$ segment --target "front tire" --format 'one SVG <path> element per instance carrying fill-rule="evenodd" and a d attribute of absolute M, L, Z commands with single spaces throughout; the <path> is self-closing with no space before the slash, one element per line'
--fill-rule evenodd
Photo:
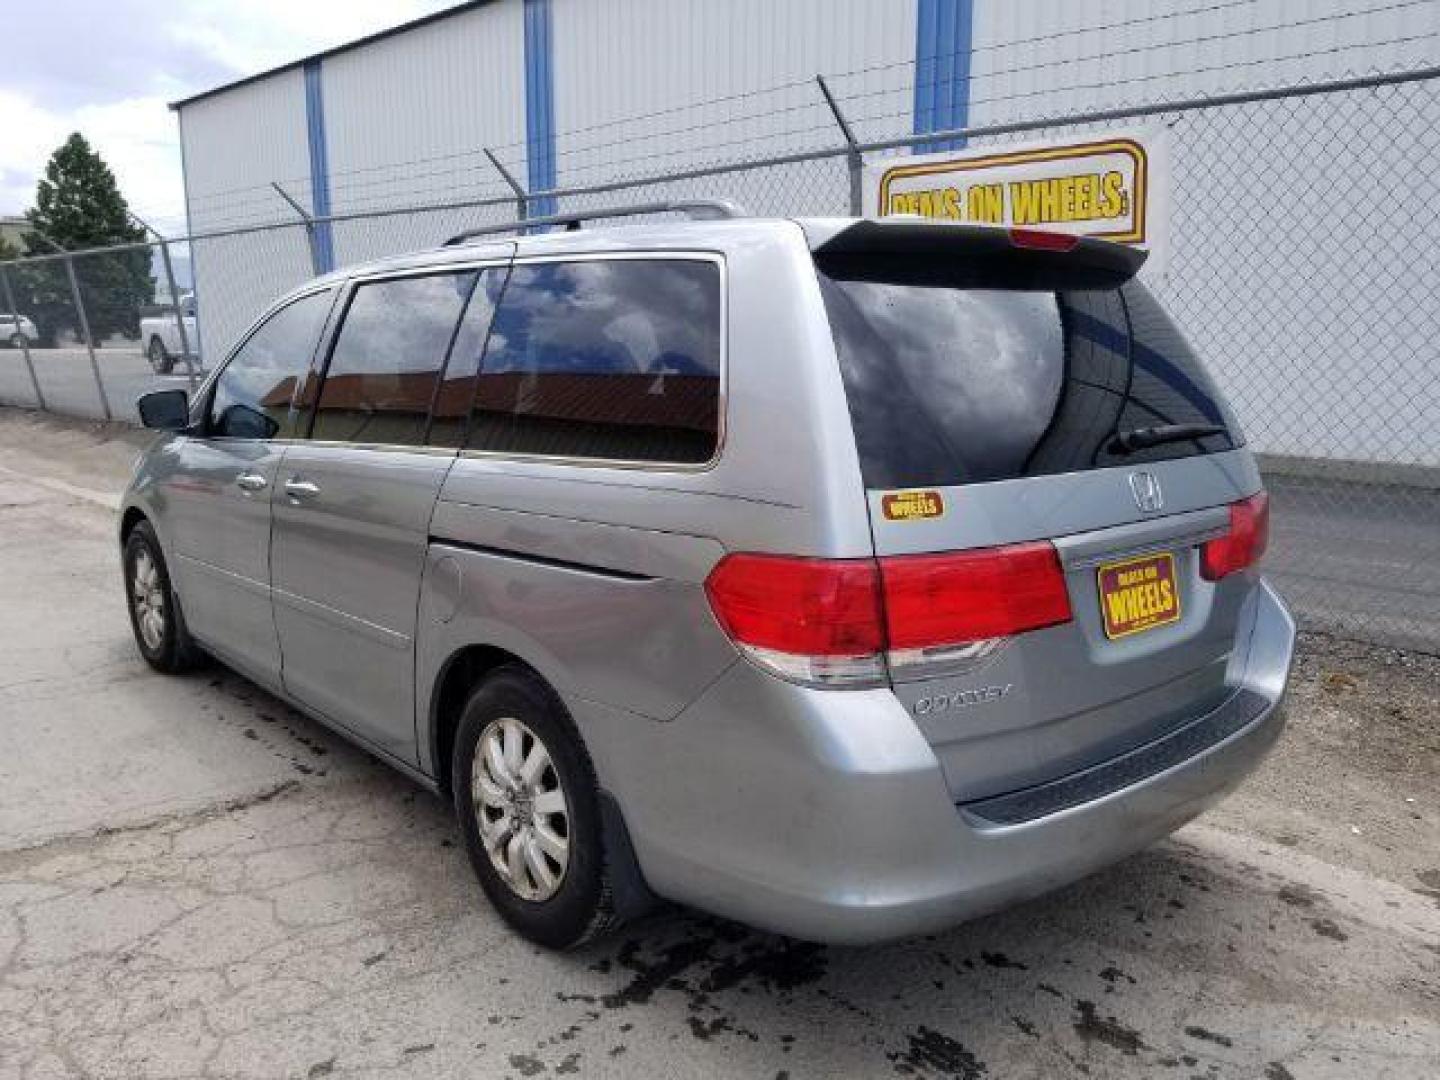
<path fill-rule="evenodd" d="M 204 656 L 189 634 L 173 590 L 165 561 L 153 529 L 147 521 L 140 521 L 126 537 L 122 556 L 127 604 L 137 647 L 143 658 L 155 669 L 168 674 L 180 673 L 198 666 Z"/>
<path fill-rule="evenodd" d="M 174 359 L 170 357 L 162 340 L 158 337 L 152 337 L 147 350 L 147 355 L 151 366 L 155 373 L 162 375 L 170 373 L 174 364 Z"/>
<path fill-rule="evenodd" d="M 21 349 L 27 344 L 27 338 L 21 333 L 17 332 L 8 337 L 8 343 L 11 348 L 16 349 Z"/>
<path fill-rule="evenodd" d="M 543 946 L 556 949 L 575 948 L 608 932 L 616 923 L 605 853 L 598 790 L 592 764 L 569 714 L 552 690 L 528 669 L 513 664 L 495 670 L 475 688 L 460 717 L 452 763 L 452 793 L 467 851 L 485 894 L 502 917 L 522 935 Z"/>

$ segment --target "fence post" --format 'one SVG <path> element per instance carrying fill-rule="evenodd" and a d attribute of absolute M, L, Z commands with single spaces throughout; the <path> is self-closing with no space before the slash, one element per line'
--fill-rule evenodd
<path fill-rule="evenodd" d="M 63 258 L 80 327 L 86 346 L 90 364 L 102 407 L 104 419 L 108 421 L 114 419 L 98 365 L 93 338 L 74 267 L 74 258 L 68 254 Z"/>
<path fill-rule="evenodd" d="M 822 75 L 817 74 L 815 78 L 819 88 L 839 127 L 847 145 L 847 167 L 849 178 L 849 204 L 850 215 L 858 217 L 863 216 L 863 157 L 854 133 Z"/>
<path fill-rule="evenodd" d="M 488 146 L 483 151 L 499 174 L 516 195 L 517 220 L 524 221 L 528 215 L 528 199 L 526 191 Z"/>
<path fill-rule="evenodd" d="M 128 216 L 145 230 L 156 238 L 161 254 L 169 291 L 175 316 L 182 357 L 186 366 L 189 391 L 193 396 L 196 386 L 195 371 L 191 356 L 187 330 L 184 324 L 184 317 L 179 305 L 179 296 L 176 284 L 167 240 L 161 233 L 131 211 L 127 211 Z"/>
<path fill-rule="evenodd" d="M 272 181 L 271 186 L 299 216 L 304 223 L 312 262 L 312 271 L 318 277 L 325 272 L 323 260 L 319 249 L 314 220 L 312 216 L 276 182 Z"/>
<path fill-rule="evenodd" d="M 20 316 L 8 274 L 4 267 L 0 265 L 0 285 L 3 285 L 4 299 L 9 310 L 16 318 L 16 334 L 20 340 L 26 366 L 39 409 L 44 412 L 48 408 L 35 369 L 29 346 L 28 340 L 20 329 L 19 320 Z"/>
<path fill-rule="evenodd" d="M 174 275 L 172 262 L 167 241 L 161 236 L 159 245 L 176 323 L 182 356 L 186 368 L 189 391 L 193 397 L 196 387 L 196 374 L 191 352 L 189 337 L 185 324 L 183 312 L 180 305 L 179 296 Z"/>

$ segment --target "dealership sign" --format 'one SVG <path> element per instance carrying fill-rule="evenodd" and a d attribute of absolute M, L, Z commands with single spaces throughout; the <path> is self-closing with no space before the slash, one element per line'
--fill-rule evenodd
<path fill-rule="evenodd" d="M 1162 268 L 1166 218 L 1167 130 L 1153 129 L 1091 134 L 1061 141 L 995 146 L 913 156 L 865 166 L 867 211 L 879 216 L 909 214 L 961 222 L 1049 230 L 1100 237 L 1141 247 L 1152 253 L 1148 265 L 1151 272 Z"/>

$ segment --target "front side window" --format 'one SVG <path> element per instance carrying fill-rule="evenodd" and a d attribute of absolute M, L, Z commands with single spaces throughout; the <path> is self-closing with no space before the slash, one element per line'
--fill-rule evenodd
<path fill-rule="evenodd" d="M 559 457 L 694 464 L 709 461 L 717 450 L 720 406 L 721 315 L 719 267 L 708 260 L 592 260 L 515 266 L 494 315 L 479 378 L 468 446 L 473 449 Z"/>
<path fill-rule="evenodd" d="M 311 437 L 317 440 L 393 445 L 422 445 L 433 399 L 458 322 L 476 280 L 475 271 L 394 279 L 359 285 L 354 292 L 336 340 L 320 392 Z"/>
<path fill-rule="evenodd" d="M 218 377 L 208 411 L 206 429 L 211 436 L 262 439 L 291 436 L 291 405 L 297 383 L 303 378 L 310 365 L 320 333 L 333 298 L 329 289 L 300 298 L 277 311 L 246 340 Z"/>

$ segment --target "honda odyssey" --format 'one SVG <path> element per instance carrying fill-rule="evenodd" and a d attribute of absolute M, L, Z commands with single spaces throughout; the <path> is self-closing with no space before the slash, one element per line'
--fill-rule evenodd
<path fill-rule="evenodd" d="M 1267 497 L 1238 423 L 1198 358 L 1137 274 L 1143 254 L 1099 239 L 916 220 L 749 219 L 716 205 L 671 205 L 693 219 L 560 231 L 528 235 L 466 234 L 437 249 L 345 269 L 296 288 L 251 328 L 190 400 L 181 389 L 145 395 L 140 414 L 164 433 L 143 457 L 123 503 L 120 533 L 127 598 L 140 654 L 160 671 L 179 672 L 209 653 L 453 802 L 470 857 L 488 899 L 519 932 L 550 947 L 576 946 L 662 897 L 799 938 L 857 943 L 931 931 L 1069 882 L 1165 836 L 1213 804 L 1257 766 L 1279 735 L 1295 625 L 1258 568 L 1267 537 Z"/>

